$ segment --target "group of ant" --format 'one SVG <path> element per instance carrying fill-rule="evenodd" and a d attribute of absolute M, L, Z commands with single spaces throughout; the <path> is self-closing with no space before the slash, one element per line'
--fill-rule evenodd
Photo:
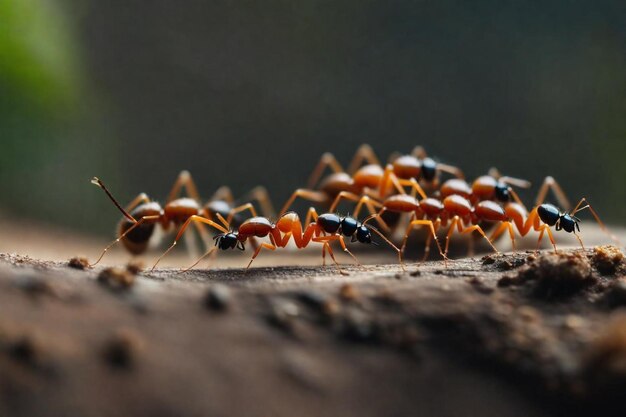
<path fill-rule="evenodd" d="M 369 145 L 361 145 L 346 171 L 331 153 L 324 154 L 310 176 L 308 187 L 295 190 L 283 207 L 276 221 L 272 221 L 274 210 L 265 187 L 258 187 L 251 191 L 245 204 L 237 205 L 229 187 L 220 187 L 204 206 L 191 175 L 186 170 L 180 173 L 163 207 L 142 192 L 125 207 L 121 206 L 100 179 L 95 178 L 91 181 L 103 190 L 123 215 L 117 229 L 118 238 L 105 248 L 94 265 L 98 263 L 112 246 L 121 241 L 128 251 L 136 255 L 145 252 L 157 226 L 167 231 L 171 226 L 179 228 L 172 245 L 156 260 L 153 268 L 175 247 L 190 225 L 195 226 L 204 242 L 209 241 L 206 225 L 218 231 L 212 247 L 188 269 L 192 268 L 207 256 L 216 255 L 218 250 L 238 249 L 245 250 L 246 241 L 255 249 L 247 270 L 263 248 L 270 250 L 286 247 L 292 239 L 297 248 L 303 248 L 314 242 L 321 244 L 323 260 L 327 251 L 341 273 L 330 243 L 338 240 L 342 249 L 359 263 L 346 244 L 345 238 L 367 244 L 377 244 L 372 238 L 372 231 L 396 251 L 400 265 L 404 268 L 403 256 L 408 238 L 414 229 L 423 226 L 429 229 L 424 258 L 428 257 L 432 239 L 446 262 L 451 235 L 456 231 L 463 234 L 478 232 L 497 253 L 493 242 L 507 231 L 515 251 L 515 232 L 524 237 L 532 230 L 538 232 L 537 248 L 546 234 L 556 252 L 556 245 L 551 228 L 574 234 L 581 246 L 578 212 L 588 209 L 603 230 L 607 229 L 586 199 L 582 198 L 573 209 L 562 189 L 552 177 L 546 177 L 538 192 L 534 207 L 529 212 L 513 187 L 529 188 L 528 181 L 501 175 L 495 168 L 469 184 L 459 168 L 434 161 L 419 145 L 408 155 L 392 155 L 384 166 Z M 327 212 L 319 215 L 314 207 L 309 208 L 303 223 L 291 207 L 298 198 L 328 208 Z M 409 218 L 400 247 L 389 240 L 401 223 L 397 217 L 388 217 L 388 213 L 407 214 Z M 344 199 L 355 204 L 352 216 L 340 216 L 334 212 Z M 553 192 L 564 211 L 544 201 L 549 190 Z M 441 227 L 447 230 L 443 249 L 437 234 Z M 362 222 L 357 219 L 364 208 L 370 213 Z M 264 216 L 259 216 L 251 200 L 258 204 Z M 484 229 L 496 225 L 489 238 Z M 331 174 L 319 181 L 326 169 L 332 170 Z M 442 172 L 453 177 L 445 181 L 441 180 Z M 268 237 L 260 245 L 255 239 Z M 184 188 L 188 197 L 179 197 Z M 251 216 L 242 220 L 245 211 Z M 378 227 L 371 225 L 375 220 Z"/>

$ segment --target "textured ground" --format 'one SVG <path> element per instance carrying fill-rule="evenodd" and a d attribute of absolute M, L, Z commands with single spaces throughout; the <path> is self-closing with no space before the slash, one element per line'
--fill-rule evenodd
<path fill-rule="evenodd" d="M 408 265 L 407 272 L 392 264 L 346 267 L 349 276 L 339 276 L 334 268 L 292 266 L 255 268 L 246 274 L 241 268 L 201 270 L 180 274 L 176 268 L 135 275 L 124 270 L 76 269 L 63 262 L 41 261 L 18 255 L 0 255 L 0 416 L 118 415 L 151 416 L 239 415 L 280 416 L 359 415 L 502 416 L 582 415 L 600 408 L 605 414 L 624 415 L 623 388 L 626 384 L 626 268 L 620 252 L 611 249 L 564 252 L 557 256 L 544 251 L 537 257 L 530 252 L 461 260 Z M 318 252 L 300 255 L 303 264 L 319 263 Z M 266 257 L 264 262 L 280 262 L 281 258 Z"/>

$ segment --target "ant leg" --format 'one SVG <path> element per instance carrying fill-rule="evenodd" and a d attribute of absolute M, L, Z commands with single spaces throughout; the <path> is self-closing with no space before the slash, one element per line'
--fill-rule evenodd
<path fill-rule="evenodd" d="M 535 206 L 538 206 L 544 203 L 548 190 L 552 190 L 562 208 L 567 212 L 571 206 L 569 200 L 560 186 L 553 177 L 549 176 L 544 179 L 544 180 L 537 195 Z"/>
<path fill-rule="evenodd" d="M 429 235 L 429 239 L 432 237 L 435 241 L 438 248 L 439 252 L 446 261 L 447 259 L 447 244 L 446 247 L 446 253 L 443 252 L 440 245 L 433 222 L 430 220 L 414 220 L 410 222 L 408 227 L 407 227 L 400 252 L 404 253 L 408 238 L 413 229 L 417 226 L 422 226 L 424 225 L 429 226 L 431 234 Z"/>
<path fill-rule="evenodd" d="M 255 251 L 249 263 L 246 268 L 246 272 L 247 272 L 254 260 L 258 255 L 263 247 L 264 248 L 274 251 L 275 249 L 276 251 L 276 247 L 274 244 L 263 242 Z"/>
<path fill-rule="evenodd" d="M 411 155 L 414 156 L 419 159 L 424 159 L 428 157 L 428 156 L 424 148 L 423 147 L 418 145 L 419 146 L 415 146 L 411 152 Z"/>
<path fill-rule="evenodd" d="M 320 160 L 309 177 L 308 186 L 309 189 L 313 189 L 319 181 L 322 174 L 327 167 L 329 167 L 336 173 L 345 172 L 343 168 L 332 153 L 326 152 L 321 156 Z"/>
<path fill-rule="evenodd" d="M 361 199 L 365 197 L 361 197 L 351 192 L 347 191 L 342 191 L 337 194 L 337 195 L 334 200 L 329 209 L 328 212 L 332 213 L 335 212 L 337 207 L 340 203 L 342 199 L 350 200 L 351 201 L 361 203 Z"/>
<path fill-rule="evenodd" d="M 216 255 L 218 247 L 214 247 L 210 249 L 194 263 L 190 266 L 180 271 L 182 273 L 187 272 L 193 268 L 205 258 L 209 256 Z"/>
<path fill-rule="evenodd" d="M 575 232 L 573 232 L 573 233 L 581 246 L 581 247 L 584 252 L 585 248 L 583 242 L 579 235 Z"/>
<path fill-rule="evenodd" d="M 280 212 L 281 215 L 287 212 L 287 211 L 298 197 L 302 198 L 308 201 L 320 204 L 329 202 L 329 196 L 325 193 L 320 191 L 316 191 L 309 189 L 297 189 L 291 196 L 287 201 L 282 208 Z"/>
<path fill-rule="evenodd" d="M 312 241 L 317 242 L 327 242 L 330 248 L 330 242 L 338 240 L 344 252 L 350 255 L 358 266 L 362 266 L 358 260 L 350 250 L 348 249 L 343 236 L 341 235 L 331 235 L 329 236 L 324 236 L 316 237 L 312 238 Z"/>
<path fill-rule="evenodd" d="M 570 215 L 573 216 L 578 212 L 587 209 L 591 212 L 596 221 L 600 226 L 603 231 L 609 235 L 609 237 L 621 247 L 624 246 L 620 239 L 608 230 L 606 226 L 600 219 L 596 212 L 586 199 L 587 198 L 582 198 L 576 206 L 571 212 Z M 585 206 L 581 207 L 584 202 Z"/>
<path fill-rule="evenodd" d="M 512 177 L 507 176 L 503 176 L 500 172 L 496 167 L 491 167 L 488 172 L 488 175 L 506 184 L 521 188 L 529 188 L 532 184 L 528 181 L 523 179 Z"/>
<path fill-rule="evenodd" d="M 186 230 L 189 225 L 193 222 L 201 222 L 213 227 L 223 233 L 228 233 L 228 229 L 217 223 L 201 216 L 194 215 L 190 216 L 180 229 L 174 241 L 170 247 L 159 257 L 151 269 L 154 270 L 158 263 L 176 246 L 178 241 L 182 236 Z"/>
<path fill-rule="evenodd" d="M 402 257 L 402 253 L 399 248 L 395 245 L 387 238 L 377 229 L 375 227 L 369 226 L 368 228 L 372 231 L 374 232 L 382 239 L 392 248 L 395 250 L 398 256 L 400 265 L 403 271 L 407 271 L 406 270 Z"/>
<path fill-rule="evenodd" d="M 179 193 L 182 188 L 185 188 L 190 198 L 200 203 L 200 199 L 198 190 L 188 170 L 181 171 L 170 192 L 166 204 L 177 198 Z"/>
<path fill-rule="evenodd" d="M 411 189 L 411 194 L 414 198 L 415 197 L 417 192 L 423 200 L 427 197 L 426 194 L 415 178 L 410 178 L 412 179 L 405 180 L 399 179 L 398 182 L 403 186 L 410 186 L 412 190 Z"/>
<path fill-rule="evenodd" d="M 360 196 L 350 192 L 343 191 L 338 194 L 329 210 L 330 214 L 334 212 L 342 199 L 358 202 L 352 215 L 357 219 L 363 204 L 367 207 L 371 215 L 376 213 L 375 207 L 383 207 L 383 204 L 372 198 L 366 195 Z M 380 227 L 384 229 L 387 233 L 390 229 L 386 222 L 378 215 L 376 219 Z"/>
<path fill-rule="evenodd" d="M 446 235 L 446 240 L 444 252 L 444 260 L 447 260 L 447 255 L 449 247 L 450 238 L 452 235 L 460 220 L 459 216 L 454 216 L 449 227 L 448 233 Z"/>
<path fill-rule="evenodd" d="M 499 253 L 498 249 L 494 246 L 487 236 L 482 228 L 478 225 L 473 225 L 471 226 L 466 228 L 462 230 L 462 233 L 471 233 L 474 231 L 478 231 L 489 244 L 496 253 L 496 254 L 500 254 Z"/>
<path fill-rule="evenodd" d="M 235 200 L 231 189 L 227 186 L 220 186 L 214 193 L 211 197 L 209 201 L 224 201 L 230 204 L 230 205 L 234 205 Z"/>
<path fill-rule="evenodd" d="M 342 275 L 349 275 L 349 274 L 343 271 L 340 266 L 335 257 L 331 247 L 330 246 L 329 242 L 322 242 L 324 246 L 327 250 L 339 272 Z"/>
<path fill-rule="evenodd" d="M 437 169 L 438 171 L 447 173 L 452 175 L 457 178 L 462 179 L 466 178 L 463 172 L 460 168 L 451 165 L 440 163 L 437 164 Z"/>
<path fill-rule="evenodd" d="M 397 151 L 395 151 L 391 153 L 388 158 L 387 161 L 388 164 L 392 164 L 394 162 L 403 155 L 399 152 Z"/>
<path fill-rule="evenodd" d="M 151 216 L 144 216 L 131 226 L 115 240 L 106 247 L 105 248 L 96 262 L 90 265 L 90 267 L 93 267 L 99 263 L 109 249 L 116 244 L 122 240 L 125 236 L 145 222 L 145 221 L 154 220 L 156 221 L 160 219 L 160 215 L 153 215 Z"/>
<path fill-rule="evenodd" d="M 315 222 L 317 221 L 318 215 L 317 211 L 314 207 L 310 207 L 305 218 L 304 228 L 306 229 L 309 225 L 311 223 L 311 219 Z"/>
<path fill-rule="evenodd" d="M 489 239 L 493 243 L 504 231 L 508 229 L 509 236 L 511 241 L 512 245 L 513 252 L 516 252 L 516 248 L 514 231 L 511 222 L 507 221 L 503 221 L 498 228 L 494 231 Z"/>
<path fill-rule="evenodd" d="M 545 224 L 543 224 L 537 229 L 535 230 L 540 231 L 537 244 L 536 252 L 538 252 L 540 247 L 542 236 L 543 238 L 544 232 L 545 231 L 546 231 L 550 241 L 553 246 L 555 254 L 556 253 L 558 253 L 554 238 L 551 230 L 549 226 Z"/>
<path fill-rule="evenodd" d="M 269 194 L 266 188 L 262 186 L 257 186 L 250 191 L 247 195 L 245 199 L 247 201 L 257 201 L 261 209 L 261 213 L 266 217 L 272 218 L 276 217 L 276 215 L 274 207 L 269 196 Z"/>
<path fill-rule="evenodd" d="M 381 165 L 378 158 L 370 145 L 366 144 L 362 144 L 357 150 L 347 170 L 347 173 L 352 176 L 359 168 L 363 163 L 365 161 L 370 164 L 375 165 Z"/>
<path fill-rule="evenodd" d="M 124 209 L 128 212 L 132 211 L 134 208 L 141 204 L 148 203 L 150 202 L 150 200 L 146 193 L 141 193 L 135 197 Z"/>
<path fill-rule="evenodd" d="M 230 224 L 234 216 L 239 213 L 247 210 L 251 212 L 252 217 L 257 217 L 257 213 L 254 207 L 251 203 L 248 203 L 232 208 L 229 213 L 228 217 L 226 221 L 227 224 Z"/>

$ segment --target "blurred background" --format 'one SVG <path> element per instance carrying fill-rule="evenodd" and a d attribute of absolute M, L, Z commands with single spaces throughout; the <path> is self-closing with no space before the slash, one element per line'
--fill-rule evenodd
<path fill-rule="evenodd" d="M 91 235 L 111 237 L 120 215 L 89 179 L 99 175 L 123 202 L 143 191 L 163 201 L 180 169 L 190 169 L 204 198 L 226 183 L 240 196 L 258 184 L 266 185 L 279 208 L 294 189 L 303 185 L 323 151 L 331 151 L 346 165 L 360 143 L 370 143 L 384 160 L 393 151 L 409 152 L 418 143 L 439 160 L 458 165 L 472 178 L 497 165 L 503 173 L 539 182 L 548 174 L 557 178 L 573 201 L 585 195 L 608 222 L 621 224 L 626 213 L 626 4 L 622 1 L 580 1 L 259 1 L 1 0 L 0 5 L 0 213 L 4 219 L 50 224 Z"/>

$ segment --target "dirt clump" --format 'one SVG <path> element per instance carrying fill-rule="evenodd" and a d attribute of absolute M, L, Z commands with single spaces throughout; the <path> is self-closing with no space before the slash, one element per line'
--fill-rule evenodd
<path fill-rule="evenodd" d="M 583 356 L 583 370 L 588 379 L 590 389 L 603 397 L 608 397 L 623 400 L 623 388 L 626 384 L 626 314 L 622 313 L 612 318 L 600 333 L 588 346 Z"/>
<path fill-rule="evenodd" d="M 98 282 L 112 290 L 119 291 L 126 290 L 132 287 L 135 281 L 135 275 L 125 269 L 117 267 L 110 267 L 101 271 L 101 272 L 98 276 Z"/>
<path fill-rule="evenodd" d="M 601 246 L 595 247 L 592 257 L 592 264 L 600 273 L 606 275 L 615 274 L 620 266 L 623 266 L 624 260 L 624 255 L 618 247 L 610 245 Z"/>
<path fill-rule="evenodd" d="M 145 266 L 145 264 L 140 260 L 132 260 L 128 262 L 126 266 L 126 270 L 130 273 L 134 275 L 136 275 L 140 273 L 144 270 Z"/>
<path fill-rule="evenodd" d="M 78 256 L 76 256 L 71 258 L 68 262 L 68 266 L 72 268 L 80 270 L 84 270 L 88 268 L 90 264 L 89 261 L 86 257 Z"/>
<path fill-rule="evenodd" d="M 569 253 L 543 254 L 518 271 L 516 275 L 506 275 L 498 281 L 498 286 L 502 287 L 515 286 L 523 286 L 529 289 L 532 296 L 543 299 L 564 298 L 572 296 L 597 283 L 597 279 L 592 273 L 591 263 L 583 253 L 573 252 Z"/>
<path fill-rule="evenodd" d="M 134 330 L 123 328 L 117 330 L 110 339 L 106 342 L 103 353 L 103 357 L 108 364 L 115 368 L 128 369 L 132 367 L 136 364 L 137 358 L 144 346 L 143 340 Z"/>
<path fill-rule="evenodd" d="M 232 301 L 231 291 L 227 286 L 219 284 L 215 284 L 210 287 L 206 293 L 204 300 L 204 303 L 207 308 L 211 310 L 220 312 L 225 311 L 231 307 Z"/>

